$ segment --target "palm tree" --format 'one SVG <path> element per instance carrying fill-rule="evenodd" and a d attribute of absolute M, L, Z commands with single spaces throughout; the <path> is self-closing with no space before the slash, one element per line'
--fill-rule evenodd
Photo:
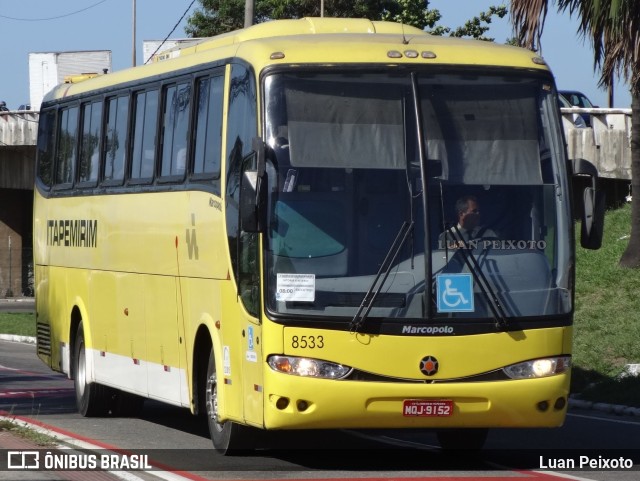
<path fill-rule="evenodd" d="M 594 70 L 600 70 L 601 75 L 599 84 L 602 88 L 608 86 L 616 73 L 622 73 L 631 87 L 632 105 L 631 158 L 632 187 L 633 191 L 631 221 L 631 233 L 628 245 L 620 260 L 620 265 L 624 267 L 636 268 L 640 267 L 640 2 L 627 0 L 531 0 L 511 0 L 511 18 L 520 45 L 532 49 L 538 47 L 546 16 L 550 3 L 554 3 L 560 13 L 567 11 L 571 15 L 578 15 L 580 22 L 578 32 L 592 42 L 594 56 Z"/>

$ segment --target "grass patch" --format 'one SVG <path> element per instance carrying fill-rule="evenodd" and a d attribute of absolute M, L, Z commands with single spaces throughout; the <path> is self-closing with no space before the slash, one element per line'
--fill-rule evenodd
<path fill-rule="evenodd" d="M 41 447 L 50 447 L 57 446 L 60 442 L 55 438 L 39 432 L 29 427 L 20 425 L 11 420 L 0 420 L 0 432 L 6 431 L 18 436 L 35 444 Z"/>
<path fill-rule="evenodd" d="M 35 313 L 16 313 L 0 312 L 0 333 L 36 337 L 36 328 Z"/>
<path fill-rule="evenodd" d="M 572 391 L 581 393 L 581 397 L 585 399 L 640 407 L 640 377 L 620 378 L 626 364 L 640 363 L 640 323 L 638 313 L 640 309 L 640 269 L 627 269 L 619 266 L 619 261 L 628 243 L 631 221 L 631 209 L 629 204 L 606 213 L 603 247 L 595 252 L 576 247 L 576 293 L 573 358 L 574 371 Z"/>

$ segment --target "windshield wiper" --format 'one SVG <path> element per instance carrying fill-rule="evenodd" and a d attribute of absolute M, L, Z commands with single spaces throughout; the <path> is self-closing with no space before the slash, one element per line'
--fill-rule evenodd
<path fill-rule="evenodd" d="M 414 227 L 414 221 L 404 221 L 395 239 L 385 257 L 368 291 L 365 295 L 356 313 L 350 323 L 349 327 L 349 331 L 353 333 L 357 332 L 364 323 L 376 299 L 388 277 L 400 251 L 409 237 Z"/>
<path fill-rule="evenodd" d="M 497 329 L 504 329 L 508 326 L 507 315 L 498 297 L 483 272 L 478 262 L 460 231 L 457 225 L 453 224 L 452 227 L 457 238 L 461 240 L 463 244 L 463 248 L 458 250 L 458 252 L 462 251 L 463 258 L 476 283 L 479 287 L 486 299 L 495 321 Z"/>

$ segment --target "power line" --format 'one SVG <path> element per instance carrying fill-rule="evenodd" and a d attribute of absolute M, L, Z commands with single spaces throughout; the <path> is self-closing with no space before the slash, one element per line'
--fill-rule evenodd
<path fill-rule="evenodd" d="M 101 0 L 94 4 L 79 10 L 66 14 L 53 17 L 41 18 L 22 18 L 6 16 L 4 15 L 0 15 L 0 18 L 17 21 L 32 22 L 47 21 L 59 19 L 75 15 L 95 7 L 101 4 L 106 2 L 108 0 Z"/>
<path fill-rule="evenodd" d="M 156 49 L 149 57 L 144 63 L 148 63 L 164 44 L 173 33 L 178 26 L 184 18 L 195 2 L 197 0 L 193 0 L 187 8 L 181 17 L 169 33 Z"/>

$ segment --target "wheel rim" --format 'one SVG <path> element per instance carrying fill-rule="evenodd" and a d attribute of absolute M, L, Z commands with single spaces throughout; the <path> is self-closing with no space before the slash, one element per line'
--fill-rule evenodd
<path fill-rule="evenodd" d="M 207 380 L 206 389 L 206 401 L 207 413 L 209 417 L 210 423 L 218 432 L 222 431 L 223 427 L 218 421 L 218 402 L 217 389 L 216 374 L 214 371 Z"/>
<path fill-rule="evenodd" d="M 85 354 L 84 345 L 81 343 L 78 355 L 76 379 L 76 384 L 78 393 L 81 398 L 84 394 L 86 381 L 86 369 Z"/>

